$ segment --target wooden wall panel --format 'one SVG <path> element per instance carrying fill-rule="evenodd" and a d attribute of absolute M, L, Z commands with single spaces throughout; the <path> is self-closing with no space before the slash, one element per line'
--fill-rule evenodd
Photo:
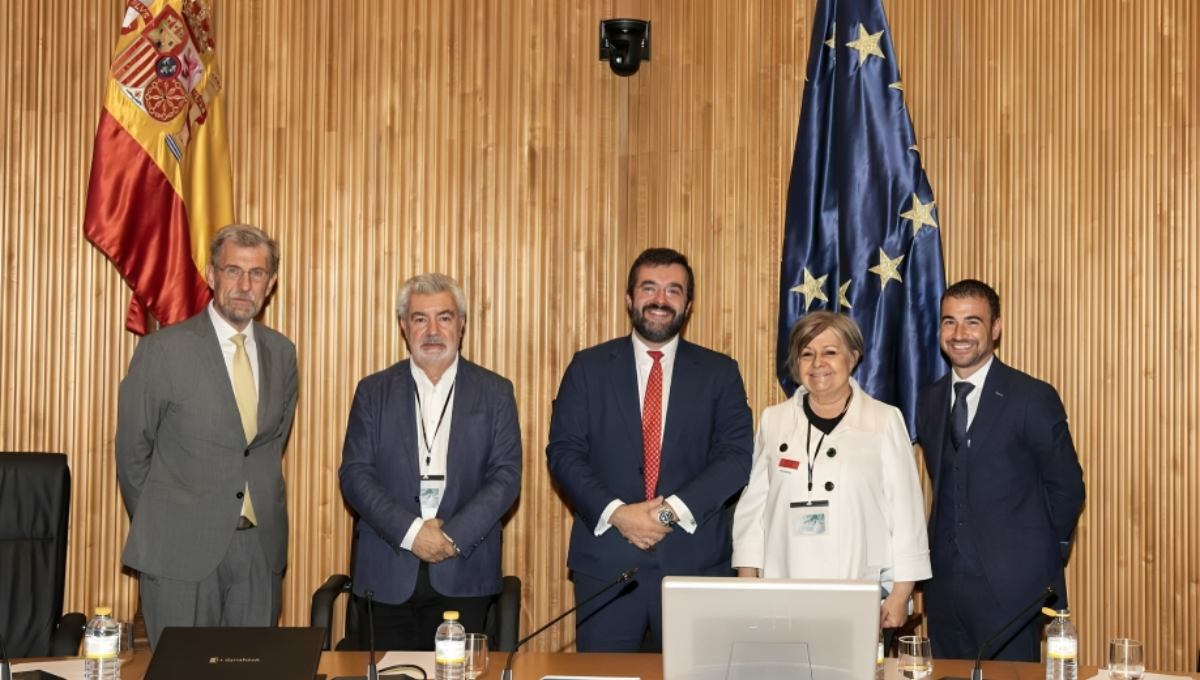
<path fill-rule="evenodd" d="M 261 0 L 216 3 L 217 39 L 227 86 L 237 216 L 278 236 L 284 252 L 279 288 L 263 319 L 297 341 L 302 394 L 285 464 L 294 531 L 285 590 L 284 623 L 303 624 L 310 593 L 326 575 L 347 567 L 350 523 L 335 477 L 345 420 L 356 380 L 406 356 L 392 309 L 399 282 L 416 273 L 438 269 L 461 279 L 471 305 L 464 355 L 511 378 L 516 385 L 526 453 L 524 492 L 506 526 L 505 569 L 525 579 L 525 632 L 574 602 L 564 566 L 570 516 L 547 475 L 544 454 L 551 400 L 573 351 L 628 331 L 621 300 L 628 263 L 646 245 L 671 245 L 689 254 L 697 273 L 698 295 L 688 337 L 738 359 L 755 413 L 782 398 L 772 376 L 779 247 L 813 1 L 666 0 L 330 3 Z M 1200 10 L 1192 0 L 935 1 L 887 0 L 907 101 L 940 210 L 949 280 L 975 276 L 995 283 L 1004 301 L 1003 359 L 1058 386 L 1068 409 L 1090 491 L 1068 577 L 1086 663 L 1100 663 L 1108 637 L 1128 634 L 1148 643 L 1148 665 L 1166 670 L 1190 669 L 1200 638 L 1200 465 L 1197 461 L 1198 191 L 1200 184 Z M 0 449 L 67 451 L 75 480 L 67 605 L 78 610 L 112 602 L 126 619 L 136 606 L 136 585 L 118 564 L 127 524 L 116 485 L 112 454 L 116 390 L 136 341 L 121 329 L 128 292 L 112 267 L 81 235 L 81 218 L 93 135 L 122 0 L 83 4 L 0 3 L 0 319 Z M 597 22 L 620 15 L 653 20 L 653 57 L 633 79 L 619 79 L 596 59 Z M 574 629 L 562 624 L 531 646 L 543 650 L 571 649 Z"/>

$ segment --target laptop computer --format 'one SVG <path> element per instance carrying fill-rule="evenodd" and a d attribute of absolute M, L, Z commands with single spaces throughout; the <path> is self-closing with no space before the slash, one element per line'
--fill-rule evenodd
<path fill-rule="evenodd" d="M 218 627 L 204 628 L 166 627 L 163 632 L 143 680 L 262 680 L 268 678 L 282 680 L 314 680 L 319 663 L 325 628 L 279 627 Z"/>

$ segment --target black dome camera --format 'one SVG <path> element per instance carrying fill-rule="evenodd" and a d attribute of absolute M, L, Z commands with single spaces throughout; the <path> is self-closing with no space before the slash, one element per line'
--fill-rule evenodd
<path fill-rule="evenodd" d="M 608 61 L 611 69 L 618 76 L 627 77 L 637 73 L 642 60 L 650 61 L 650 22 L 636 19 L 611 19 L 600 21 L 600 60 Z"/>

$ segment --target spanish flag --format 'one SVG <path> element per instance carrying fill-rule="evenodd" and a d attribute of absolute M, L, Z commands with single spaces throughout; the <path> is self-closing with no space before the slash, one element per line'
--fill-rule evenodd
<path fill-rule="evenodd" d="M 231 171 L 224 116 L 224 94 L 216 56 L 210 8 L 200 0 L 156 0 L 145 5 L 139 0 L 128 0 L 110 69 L 104 106 L 96 133 L 84 223 L 85 236 L 111 259 L 133 291 L 125 323 L 129 332 L 145 335 L 147 310 L 165 327 L 199 312 L 211 297 L 202 273 L 208 259 L 208 240 L 217 229 L 233 222 Z"/>

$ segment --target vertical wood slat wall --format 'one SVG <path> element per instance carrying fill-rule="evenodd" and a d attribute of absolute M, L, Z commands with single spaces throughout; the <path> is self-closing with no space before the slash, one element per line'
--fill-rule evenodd
<path fill-rule="evenodd" d="M 461 279 L 471 306 L 464 354 L 514 380 L 527 454 L 523 494 L 507 525 L 504 567 L 524 579 L 525 633 L 574 601 L 564 567 L 569 515 L 548 477 L 543 458 L 551 401 L 573 351 L 627 331 L 621 297 L 628 261 L 648 244 L 677 246 L 692 258 L 700 287 L 689 338 L 738 358 L 755 413 L 782 398 L 772 376 L 779 247 L 813 1 L 700 1 L 332 2 L 217 2 L 217 40 L 228 93 L 237 216 L 277 234 L 284 252 L 280 285 L 263 319 L 297 341 L 303 393 L 285 463 L 293 528 L 283 623 L 304 624 L 311 590 L 348 563 L 350 519 L 336 486 L 341 437 L 355 382 L 405 356 L 392 308 L 398 283 L 419 271 L 442 270 Z M 1198 202 L 1200 183 L 1200 10 L 1192 0 L 933 1 L 886 0 L 911 114 L 939 207 L 949 280 L 973 276 L 995 283 L 1005 304 L 1002 358 L 1060 388 L 1089 484 L 1068 580 L 1086 664 L 1101 663 L 1108 637 L 1131 636 L 1147 642 L 1148 667 L 1190 669 L 1200 642 L 1200 474 L 1197 456 Z M 81 235 L 81 220 L 92 136 L 123 1 L 97 3 L 0 3 L 0 320 L 0 450 L 66 451 L 75 481 L 67 605 L 77 610 L 112 602 L 126 619 L 136 606 L 136 586 L 118 562 L 127 526 L 112 465 L 116 389 L 136 341 L 121 329 L 128 292 L 110 264 Z M 624 14 L 653 20 L 653 59 L 624 82 L 596 60 L 597 22 Z M 574 629 L 562 624 L 533 645 L 542 650 L 571 649 Z"/>

